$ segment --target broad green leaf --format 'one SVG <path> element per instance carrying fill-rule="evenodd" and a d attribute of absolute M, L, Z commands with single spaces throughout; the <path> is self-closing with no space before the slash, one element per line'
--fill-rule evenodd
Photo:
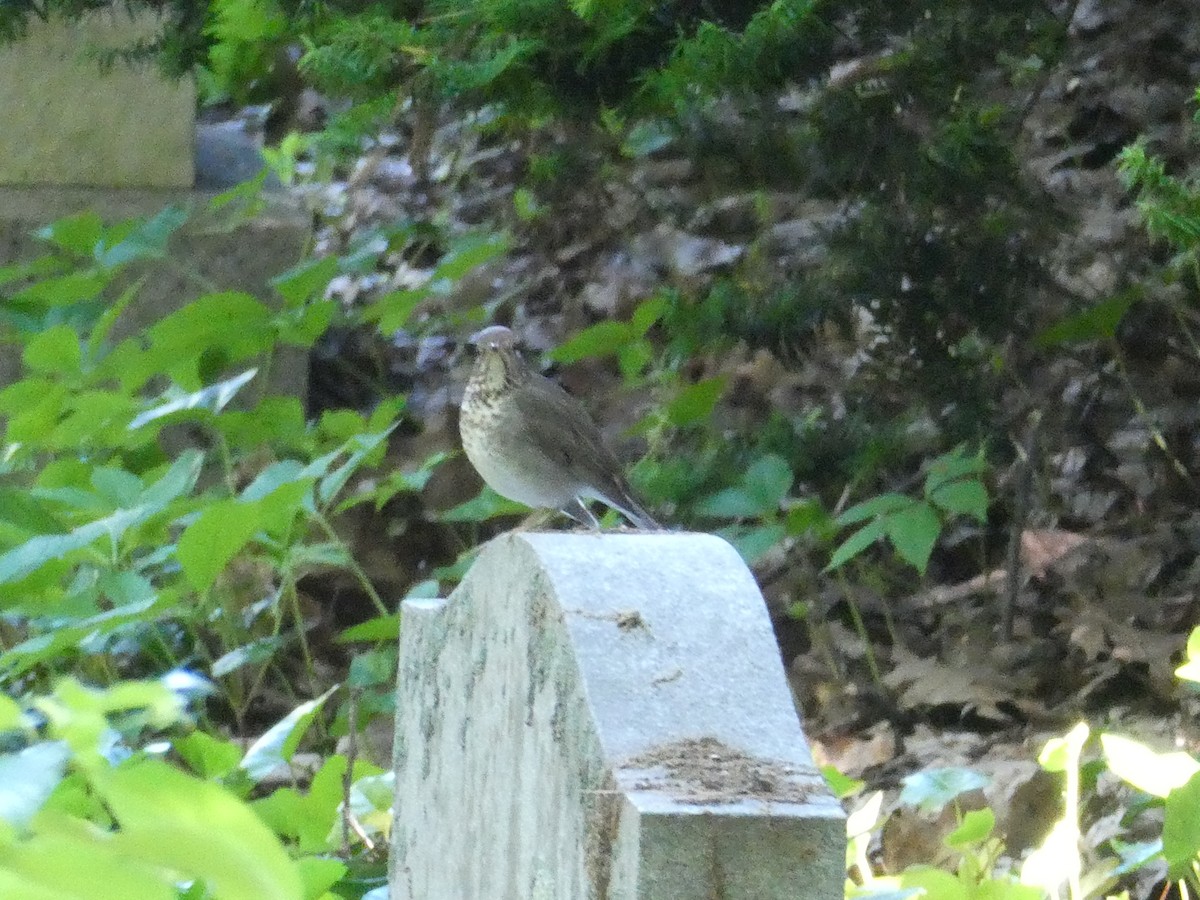
<path fill-rule="evenodd" d="M 862 791 L 866 786 L 866 782 L 846 775 L 832 765 L 822 765 L 820 769 L 825 780 L 830 789 L 839 800 L 844 800 Z"/>
<path fill-rule="evenodd" d="M 157 760 L 137 760 L 109 772 L 95 783 L 121 826 L 115 841 L 125 853 L 205 881 L 216 897 L 262 900 L 301 900 L 304 891 L 298 871 L 278 841 L 248 806 L 217 785 L 193 778 Z"/>
<path fill-rule="evenodd" d="M 390 644 L 356 654 L 351 662 L 347 683 L 352 687 L 359 688 L 390 685 L 395 681 L 397 668 L 397 648 Z"/>
<path fill-rule="evenodd" d="M 433 281 L 445 279 L 455 283 L 482 264 L 504 253 L 509 245 L 508 237 L 503 234 L 486 232 L 466 236 L 458 240 L 447 255 L 440 260 L 433 274 Z"/>
<path fill-rule="evenodd" d="M 550 358 L 561 363 L 570 364 L 586 358 L 606 356 L 614 353 L 634 337 L 630 325 L 622 322 L 604 321 L 586 328 L 548 354 Z"/>
<path fill-rule="evenodd" d="M 235 292 L 206 294 L 162 319 L 147 331 L 151 348 L 139 365 L 140 370 L 132 374 L 136 383 L 146 376 L 168 371 L 186 390 L 201 388 L 198 362 L 206 350 L 217 347 L 231 363 L 268 350 L 273 344 L 273 328 L 270 311 L 250 294 Z"/>
<path fill-rule="evenodd" d="M 369 321 L 376 321 L 379 331 L 386 335 L 403 329 L 420 304 L 430 296 L 428 289 L 401 289 L 387 294 L 374 301 L 364 313 L 364 317 Z"/>
<path fill-rule="evenodd" d="M 988 464 L 982 452 L 967 456 L 964 447 L 959 447 L 954 450 L 936 458 L 930 463 L 925 482 L 924 490 L 926 497 L 946 483 L 969 476 L 977 476 L 988 470 Z"/>
<path fill-rule="evenodd" d="M 172 501 L 191 492 L 197 481 L 203 466 L 204 458 L 203 452 L 195 449 L 189 449 L 182 452 L 160 478 L 146 489 L 141 498 L 141 503 L 156 511 L 160 510 Z"/>
<path fill-rule="evenodd" d="M 70 754 L 66 744 L 56 741 L 33 744 L 17 752 L 0 755 L 0 820 L 23 829 L 42 806 L 63 777 Z"/>
<path fill-rule="evenodd" d="M 824 571 L 829 573 L 857 556 L 883 536 L 885 532 L 886 521 L 882 519 L 875 519 L 862 527 L 836 548 Z"/>
<path fill-rule="evenodd" d="M 288 764 L 305 732 L 326 700 L 338 689 L 334 686 L 317 698 L 300 704 L 253 743 L 242 759 L 240 766 L 254 782 L 258 782 L 275 770 Z"/>
<path fill-rule="evenodd" d="M 1163 854 L 1168 864 L 1170 877 L 1176 881 L 1191 873 L 1200 849 L 1200 774 L 1193 776 L 1182 786 L 1172 790 L 1166 799 L 1162 834 Z"/>
<path fill-rule="evenodd" d="M 349 870 L 346 864 L 336 859 L 317 857 L 303 857 L 296 862 L 304 888 L 305 900 L 321 900 L 325 897 L 329 896 L 327 892 L 345 876 Z"/>
<path fill-rule="evenodd" d="M 981 809 L 967 811 L 958 827 L 948 834 L 944 840 L 945 845 L 952 849 L 965 849 L 980 843 L 990 837 L 996 825 L 995 813 L 989 808 L 985 807 Z"/>
<path fill-rule="evenodd" d="M 98 214 L 91 210 L 61 218 L 36 232 L 38 238 L 48 241 L 76 256 L 91 257 L 96 244 L 100 239 L 103 229 L 103 222 Z"/>
<path fill-rule="evenodd" d="M 661 319 L 669 307 L 667 299 L 661 296 L 656 296 L 641 303 L 635 310 L 630 320 L 631 332 L 638 337 L 643 337 L 652 326 Z"/>
<path fill-rule="evenodd" d="M 95 255 L 98 262 L 107 267 L 116 267 L 140 259 L 160 259 L 165 257 L 171 235 L 185 223 L 189 216 L 188 210 L 181 206 L 174 205 L 167 207 L 148 219 L 135 219 L 114 227 L 106 234 L 102 243 L 96 247 Z"/>
<path fill-rule="evenodd" d="M 0 487 L 0 522 L 7 523 L 28 532 L 41 533 L 61 533 L 66 530 L 59 519 L 47 510 L 46 506 L 27 491 Z"/>
<path fill-rule="evenodd" d="M 794 480 L 794 475 L 788 463 L 781 457 L 774 454 L 767 454 L 754 461 L 744 474 L 742 483 L 747 493 L 759 503 L 762 512 L 774 512 L 787 495 Z"/>
<path fill-rule="evenodd" d="M 485 486 L 477 497 L 440 514 L 438 518 L 444 522 L 479 522 L 502 516 L 523 515 L 529 512 L 528 507 L 500 496 L 489 487 Z"/>
<path fill-rule="evenodd" d="M 318 500 L 322 503 L 328 503 L 339 493 L 354 473 L 377 451 L 382 452 L 382 444 L 397 426 L 395 424 L 380 432 L 354 435 L 346 444 L 345 449 L 353 451 L 342 464 L 321 479 L 317 490 Z"/>
<path fill-rule="evenodd" d="M 80 373 L 81 361 L 80 338 L 75 329 L 65 325 L 57 325 L 39 333 L 26 344 L 22 357 L 25 364 L 31 371 L 64 375 L 72 375 Z"/>
<path fill-rule="evenodd" d="M 900 884 L 905 888 L 913 888 L 921 890 L 922 900 L 970 900 L 970 895 L 965 884 L 954 875 L 932 866 L 924 865 L 911 865 L 899 875 Z"/>
<path fill-rule="evenodd" d="M 982 524 L 986 524 L 989 499 L 986 487 L 978 480 L 962 480 L 942 485 L 929 495 L 929 499 L 946 513 L 968 515 L 974 518 Z"/>
<path fill-rule="evenodd" d="M 258 370 L 253 368 L 227 379 L 207 386 L 199 390 L 178 396 L 168 396 L 179 392 L 171 391 L 156 399 L 156 405 L 142 412 L 129 423 L 128 428 L 133 430 L 157 420 L 176 413 L 193 410 L 203 410 L 214 414 L 220 412 L 234 397 L 238 392 L 256 376 Z"/>
<path fill-rule="evenodd" d="M 922 502 L 916 502 L 907 508 L 887 516 L 885 520 L 885 528 L 887 535 L 900 557 L 924 574 L 934 546 L 941 532 L 941 521 L 932 507 Z"/>
<path fill-rule="evenodd" d="M 750 527 L 735 527 L 723 533 L 748 565 L 754 563 L 786 537 L 786 529 L 780 522 Z"/>
<path fill-rule="evenodd" d="M 1113 339 L 1117 328 L 1129 308 L 1141 298 L 1141 291 L 1130 290 L 1101 302 L 1079 313 L 1073 315 L 1044 330 L 1036 336 L 1036 345 L 1046 348 L 1068 343 Z"/>
<path fill-rule="evenodd" d="M 220 573 L 238 552 L 242 550 L 261 526 L 261 515 L 257 505 L 230 499 L 216 502 L 204 508 L 199 517 L 184 530 L 177 543 L 177 556 L 187 580 L 201 594 L 210 588 Z"/>
<path fill-rule="evenodd" d="M 45 896 L 57 900 L 172 900 L 177 896 L 174 886 L 174 874 L 162 866 L 125 854 L 110 835 L 80 819 L 60 813 L 48 813 L 39 817 L 36 830 L 32 837 L 9 848 L 0 849 L 0 896 L 14 900 L 36 900 Z M 19 879 L 20 887 L 9 887 L 4 878 Z"/>
<path fill-rule="evenodd" d="M 685 387 L 671 400 L 666 409 L 667 418 L 673 424 L 681 427 L 705 420 L 710 416 L 717 402 L 725 391 L 728 381 L 727 376 L 718 376 L 694 383 Z"/>
<path fill-rule="evenodd" d="M 101 466 L 94 469 L 91 475 L 91 484 L 103 498 L 116 507 L 130 507 L 136 504 L 145 487 L 140 477 L 117 466 Z"/>
<path fill-rule="evenodd" d="M 99 296 L 107 286 L 112 277 L 112 273 L 98 270 L 87 270 L 58 276 L 43 278 L 16 293 L 12 299 L 18 302 L 28 302 L 53 306 L 63 306 L 91 300 Z"/>
<path fill-rule="evenodd" d="M 336 256 L 327 256 L 317 259 L 308 259 L 272 279 L 271 284 L 291 307 L 299 306 L 315 297 L 323 296 L 325 290 L 338 270 L 338 261 Z"/>
<path fill-rule="evenodd" d="M 989 779 L 983 775 L 967 769 L 954 767 L 926 770 L 903 778 L 904 787 L 899 798 L 900 803 L 915 807 L 925 813 L 938 813 L 948 804 L 963 793 L 981 789 L 989 783 Z"/>
<path fill-rule="evenodd" d="M 206 779 L 216 779 L 223 778 L 238 767 L 243 754 L 241 749 L 236 743 L 219 739 L 202 731 L 197 730 L 172 742 L 181 757 L 197 774 Z"/>
<path fill-rule="evenodd" d="M 34 537 L 0 556 L 0 584 L 19 580 L 31 574 L 46 563 L 87 547 L 106 535 L 114 542 L 130 527 L 143 521 L 152 514 L 153 510 L 144 505 L 128 510 L 118 510 L 111 515 L 79 527 L 67 534 L 45 535 Z"/>
<path fill-rule="evenodd" d="M 841 513 L 836 519 L 838 525 L 845 526 L 859 523 L 875 517 L 887 515 L 905 508 L 917 502 L 905 495 L 896 493 L 885 493 L 869 499 L 853 506 Z"/>
<path fill-rule="evenodd" d="M 397 639 L 400 631 L 400 613 L 395 613 L 387 616 L 378 616 L 344 630 L 335 638 L 339 643 L 368 642 Z"/>
<path fill-rule="evenodd" d="M 757 498 L 752 496 L 741 486 L 724 489 L 705 498 L 695 506 L 696 515 L 718 518 L 740 519 L 760 516 L 764 512 Z"/>
<path fill-rule="evenodd" d="M 23 710 L 15 700 L 6 694 L 0 694 L 0 732 L 22 729 L 25 723 Z"/>
<path fill-rule="evenodd" d="M 1159 753 L 1152 750 L 1140 742 L 1116 734 L 1104 733 L 1100 738 L 1106 762 L 1115 774 L 1138 789 L 1157 797 L 1166 797 L 1171 791 L 1184 785 L 1200 771 L 1200 764 L 1190 754 L 1180 751 Z"/>
<path fill-rule="evenodd" d="M 266 663 L 283 645 L 283 639 L 277 636 L 267 636 L 230 650 L 214 661 L 210 669 L 212 677 L 220 678 L 246 666 Z"/>
<path fill-rule="evenodd" d="M 254 803 L 254 810 L 280 834 L 297 840 L 299 851 L 312 853 L 330 849 L 331 840 L 341 840 L 333 836 L 339 808 L 344 796 L 343 782 L 347 768 L 347 759 L 338 753 L 327 758 L 312 780 L 306 794 L 291 788 L 281 788 L 266 798 Z M 373 774 L 376 770 L 355 764 L 355 774 Z"/>
<path fill-rule="evenodd" d="M 1039 764 L 1048 772 L 1060 772 L 1077 766 L 1082 749 L 1090 734 L 1090 727 L 1081 721 L 1064 736 L 1048 739 L 1038 757 Z"/>

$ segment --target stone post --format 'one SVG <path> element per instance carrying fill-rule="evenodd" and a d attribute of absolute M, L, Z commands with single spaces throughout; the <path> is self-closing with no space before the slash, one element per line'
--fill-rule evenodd
<path fill-rule="evenodd" d="M 843 894 L 845 841 L 843 814 L 812 762 L 779 658 L 765 605 L 751 575 L 733 548 L 714 536 L 692 534 L 525 534 L 508 534 L 488 544 L 458 589 L 446 600 L 409 600 L 403 605 L 395 750 L 396 794 L 390 877 L 391 900 L 835 900 Z"/>

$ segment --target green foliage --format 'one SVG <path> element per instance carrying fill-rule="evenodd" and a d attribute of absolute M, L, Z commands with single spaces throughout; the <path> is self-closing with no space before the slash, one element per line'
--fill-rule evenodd
<path fill-rule="evenodd" d="M 331 523 L 347 509 L 421 489 L 445 454 L 368 481 L 362 477 L 380 464 L 404 399 L 381 402 L 370 414 L 336 409 L 308 422 L 296 399 L 265 395 L 258 379 L 282 345 L 311 346 L 338 317 L 325 289 L 335 274 L 365 263 L 366 255 L 307 261 L 273 279 L 276 303 L 237 292 L 204 293 L 130 337 L 117 339 L 114 327 L 140 291 L 128 268 L 164 263 L 168 238 L 188 221 L 189 210 L 170 208 L 154 217 L 109 225 L 87 212 L 43 228 L 44 255 L 5 269 L 0 280 L 0 339 L 18 350 L 24 373 L 0 393 L 0 605 L 6 629 L 0 676 L 9 690 L 0 713 L 0 882 L 13 897 L 73 889 L 93 872 L 113 872 L 112 887 L 94 896 L 174 897 L 179 879 L 195 880 L 194 896 L 299 898 L 358 895 L 381 882 L 378 861 L 358 833 L 385 844 L 391 792 L 373 766 L 328 752 L 308 788 L 285 787 L 246 800 L 268 774 L 290 764 L 302 741 L 328 749 L 334 737 L 391 711 L 398 619 L 379 597 Z M 297 678 L 315 680 L 298 585 L 307 573 L 343 569 L 376 604 L 378 617 L 343 636 L 360 649 L 343 688 L 299 701 L 244 752 L 221 736 L 221 726 L 242 730 L 274 681 L 303 697 Z M 450 243 L 427 288 L 407 292 L 405 316 L 500 250 L 502 238 L 465 236 Z M 381 320 L 402 320 L 398 306 L 387 302 L 374 311 Z M 342 824 L 348 797 L 360 827 L 357 833 Z M 190 770 L 163 756 L 169 746 Z"/>
<path fill-rule="evenodd" d="M 990 500 L 987 489 L 980 476 L 988 470 L 982 449 L 970 456 L 962 446 L 935 459 L 929 465 L 920 499 L 897 493 L 885 493 L 862 502 L 846 510 L 836 519 L 838 526 L 861 526 L 835 550 L 826 570 L 837 569 L 861 554 L 881 538 L 887 538 L 900 558 L 924 574 L 935 544 L 947 523 L 956 516 L 969 515 L 981 524 L 986 523 Z"/>

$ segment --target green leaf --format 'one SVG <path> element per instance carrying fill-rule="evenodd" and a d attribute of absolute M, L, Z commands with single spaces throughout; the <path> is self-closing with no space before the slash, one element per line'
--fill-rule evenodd
<path fill-rule="evenodd" d="M 716 404 L 724 392 L 728 384 L 727 376 L 722 375 L 700 381 L 685 387 L 667 404 L 666 413 L 668 421 L 677 426 L 682 427 L 706 420 L 711 414 Z"/>
<path fill-rule="evenodd" d="M 881 518 L 866 524 L 836 548 L 824 571 L 829 573 L 857 556 L 874 543 L 885 534 L 886 520 Z"/>
<path fill-rule="evenodd" d="M 485 486 L 477 497 L 438 515 L 439 520 L 445 522 L 480 522 L 502 516 L 523 515 L 529 512 L 528 507 L 500 496 L 489 487 Z"/>
<path fill-rule="evenodd" d="M 197 482 L 203 466 L 204 458 L 203 452 L 195 449 L 189 449 L 182 452 L 162 476 L 145 490 L 140 499 L 142 504 L 157 512 L 167 506 L 170 502 L 191 492 Z"/>
<path fill-rule="evenodd" d="M 236 743 L 219 739 L 201 731 L 196 731 L 173 741 L 174 748 L 193 771 L 207 780 L 223 778 L 238 767 L 243 754 L 241 749 Z"/>
<path fill-rule="evenodd" d="M 148 219 L 133 219 L 109 229 L 103 240 L 95 249 L 95 258 L 104 266 L 112 268 L 124 265 L 135 260 L 148 259 L 160 259 L 165 257 L 170 238 L 189 218 L 188 209 L 172 204 Z"/>
<path fill-rule="evenodd" d="M 790 490 L 794 479 L 794 475 L 789 465 L 782 457 L 772 454 L 767 454 L 753 462 L 743 477 L 743 484 L 748 494 L 756 500 L 763 512 L 775 512 Z"/>
<path fill-rule="evenodd" d="M 51 513 L 36 499 L 28 491 L 8 488 L 0 488 L 0 523 L 7 523 L 27 532 L 40 533 L 61 533 L 66 529 L 58 518 Z"/>
<path fill-rule="evenodd" d="M 297 307 L 314 297 L 321 297 L 338 270 L 338 261 L 336 256 L 328 256 L 317 259 L 308 259 L 270 280 L 272 285 L 290 306 Z"/>
<path fill-rule="evenodd" d="M 971 900 L 967 888 L 958 878 L 949 873 L 928 865 L 911 865 L 900 874 L 899 879 L 902 888 L 920 889 L 922 900 Z"/>
<path fill-rule="evenodd" d="M 583 330 L 548 354 L 550 358 L 561 363 L 568 364 L 592 357 L 600 357 L 613 354 L 634 337 L 628 323 L 607 321 L 595 324 Z"/>
<path fill-rule="evenodd" d="M 98 214 L 91 210 L 61 218 L 36 232 L 38 238 L 49 241 L 64 250 L 77 256 L 91 257 L 94 249 L 102 234 L 103 222 Z"/>
<path fill-rule="evenodd" d="M 206 882 L 215 897 L 250 898 L 257 900 L 301 900 L 304 891 L 298 871 L 279 842 L 248 806 L 217 785 L 195 779 L 157 760 L 137 760 L 107 773 L 95 783 L 121 827 L 114 840 L 124 853 Z"/>
<path fill-rule="evenodd" d="M 23 362 L 31 371 L 64 375 L 74 375 L 80 373 L 81 363 L 81 352 L 79 336 L 74 329 L 66 325 L 57 325 L 38 334 L 27 343 L 22 355 Z"/>
<path fill-rule="evenodd" d="M 866 782 L 846 775 L 831 765 L 821 765 L 821 772 L 834 796 L 840 800 L 844 800 L 862 791 L 866 786 Z"/>
<path fill-rule="evenodd" d="M 1090 727 L 1081 721 L 1064 736 L 1048 739 L 1038 757 L 1039 764 L 1048 772 L 1061 772 L 1077 766 L 1084 745 L 1090 734 Z"/>
<path fill-rule="evenodd" d="M 439 262 L 433 274 L 433 281 L 445 280 L 456 282 L 484 263 L 502 254 L 508 249 L 509 241 L 506 235 L 497 233 L 487 232 L 468 235 L 459 239 L 448 254 Z"/>
<path fill-rule="evenodd" d="M 778 522 L 754 527 L 739 527 L 729 530 L 724 535 L 737 550 L 747 565 L 751 565 L 786 537 L 786 528 Z"/>
<path fill-rule="evenodd" d="M 229 361 L 234 362 L 270 349 L 275 341 L 270 311 L 255 298 L 245 293 L 225 292 L 204 295 L 162 319 L 148 330 L 150 349 L 135 370 L 129 372 L 129 378 L 139 384 L 150 376 L 164 372 L 171 373 L 184 388 L 195 389 L 202 386 L 198 366 L 202 354 L 211 348 L 219 349 Z"/>
<path fill-rule="evenodd" d="M 290 761 L 302 737 L 325 702 L 337 689 L 336 685 L 317 698 L 300 704 L 274 725 L 248 748 L 239 766 L 256 783 L 278 768 L 286 766 Z"/>
<path fill-rule="evenodd" d="M 223 677 L 246 666 L 262 664 L 270 660 L 283 644 L 283 639 L 278 636 L 266 636 L 228 651 L 213 662 L 210 671 L 213 678 Z"/>
<path fill-rule="evenodd" d="M 261 515 L 257 505 L 230 499 L 214 503 L 205 508 L 197 519 L 184 530 L 177 543 L 177 555 L 185 576 L 194 589 L 202 593 L 210 588 L 220 573 L 238 552 L 242 550 L 261 526 Z"/>
<path fill-rule="evenodd" d="M 1049 348 L 1063 344 L 1095 340 L 1106 340 L 1114 338 L 1118 326 L 1128 310 L 1141 296 L 1140 291 L 1130 290 L 1109 299 L 1061 321 L 1039 333 L 1035 340 L 1038 347 Z"/>
<path fill-rule="evenodd" d="M 1168 864 L 1169 877 L 1174 880 L 1181 879 L 1190 873 L 1196 857 L 1200 850 L 1200 774 L 1192 776 L 1183 786 L 1171 791 L 1165 802 L 1162 840 L 1164 857 Z"/>
<path fill-rule="evenodd" d="M 869 499 L 853 506 L 841 513 L 836 519 L 837 525 L 846 526 L 896 512 L 912 505 L 916 502 L 912 498 L 902 494 L 894 493 L 885 493 Z"/>
<path fill-rule="evenodd" d="M 68 554 L 88 547 L 105 535 L 115 543 L 128 528 L 143 521 L 154 512 L 144 505 L 130 510 L 119 510 L 108 516 L 79 527 L 67 534 L 45 535 L 34 537 L 0 556 L 0 584 L 16 581 L 26 577 L 48 562 L 58 560 Z"/>
<path fill-rule="evenodd" d="M 18 844 L 0 849 L 0 896 L 22 900 L 57 900 L 85 898 L 89 900 L 173 900 L 178 896 L 173 884 L 174 874 L 154 864 L 124 853 L 110 835 L 80 819 L 54 811 L 47 811 L 38 818 L 35 834 Z"/>
<path fill-rule="evenodd" d="M 670 305 L 665 297 L 657 296 L 640 303 L 635 310 L 630 321 L 630 327 L 634 336 L 643 337 L 651 327 L 664 316 Z"/>
<path fill-rule="evenodd" d="M 376 321 L 380 332 L 390 334 L 404 328 L 413 314 L 423 301 L 429 297 L 430 293 L 428 289 L 403 289 L 391 292 L 374 301 L 363 314 L 368 321 Z"/>
<path fill-rule="evenodd" d="M 982 524 L 986 524 L 989 499 L 987 489 L 981 482 L 974 480 L 963 480 L 943 485 L 932 492 L 929 499 L 946 513 L 968 515 L 974 518 Z"/>
<path fill-rule="evenodd" d="M 164 400 L 167 395 L 156 399 L 161 402 L 136 416 L 129 424 L 128 429 L 134 430 L 159 419 L 181 412 L 195 410 L 203 410 L 215 414 L 225 407 L 241 389 L 256 376 L 258 369 L 250 369 L 233 377 L 213 384 L 196 391 Z"/>
<path fill-rule="evenodd" d="M 996 821 L 994 812 L 990 808 L 966 811 L 959 826 L 947 835 L 944 840 L 945 845 L 952 849 L 965 849 L 981 843 L 991 835 L 995 827 Z"/>
<path fill-rule="evenodd" d="M 962 794 L 984 788 L 990 782 L 986 776 L 964 768 L 952 767 L 929 769 L 903 778 L 904 787 L 899 798 L 900 803 L 915 807 L 924 813 L 938 813 L 949 803 Z"/>
<path fill-rule="evenodd" d="M 700 516 L 735 519 L 744 518 L 753 518 L 761 515 L 763 511 L 757 498 L 752 497 L 742 486 L 724 489 L 700 501 L 695 508 L 695 513 Z"/>
<path fill-rule="evenodd" d="M 378 616 L 342 631 L 336 638 L 338 643 L 369 642 L 398 639 L 400 629 L 400 612 L 385 616 Z"/>
<path fill-rule="evenodd" d="M 1140 742 L 1115 734 L 1105 733 L 1100 738 L 1106 762 L 1113 773 L 1138 789 L 1157 797 L 1166 797 L 1171 791 L 1184 785 L 1200 771 L 1200 764 L 1188 753 L 1181 751 L 1160 753 L 1152 750 Z"/>
<path fill-rule="evenodd" d="M 87 270 L 58 276 L 42 278 L 13 295 L 12 300 L 22 303 L 33 303 L 54 306 L 62 306 L 81 303 L 97 298 L 108 285 L 112 277 L 111 273 L 98 270 Z"/>
<path fill-rule="evenodd" d="M 936 458 L 930 463 L 925 481 L 924 491 L 927 496 L 949 482 L 969 476 L 978 476 L 987 470 L 988 464 L 982 450 L 975 454 L 969 456 L 965 454 L 965 448 L 961 446 Z"/>
<path fill-rule="evenodd" d="M 312 857 L 298 859 L 296 864 L 303 882 L 305 900 L 322 900 L 330 895 L 329 890 L 340 881 L 349 871 L 347 865 L 336 859 Z"/>
<path fill-rule="evenodd" d="M 906 509 L 892 514 L 885 519 L 885 532 L 901 558 L 916 568 L 920 573 L 924 574 L 934 546 L 941 532 L 941 522 L 934 509 L 926 503 L 916 502 Z"/>

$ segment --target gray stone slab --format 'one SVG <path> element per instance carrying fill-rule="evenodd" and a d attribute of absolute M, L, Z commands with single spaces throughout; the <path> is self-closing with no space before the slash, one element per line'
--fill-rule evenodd
<path fill-rule="evenodd" d="M 711 900 L 841 897 L 844 874 L 844 822 L 807 749 L 761 595 L 736 551 L 717 537 L 690 534 L 510 534 L 490 543 L 450 599 L 404 603 L 396 735 L 396 810 L 391 861 L 391 900 Z"/>
<path fill-rule="evenodd" d="M 0 48 L 0 184 L 17 185 L 63 184 L 120 187 L 190 187 L 193 182 L 194 86 L 189 79 L 168 80 L 150 63 L 137 66 L 116 65 L 103 70 L 94 51 L 128 47 L 157 33 L 158 19 L 145 13 L 133 16 L 116 6 L 68 21 L 30 17 L 27 37 Z"/>

